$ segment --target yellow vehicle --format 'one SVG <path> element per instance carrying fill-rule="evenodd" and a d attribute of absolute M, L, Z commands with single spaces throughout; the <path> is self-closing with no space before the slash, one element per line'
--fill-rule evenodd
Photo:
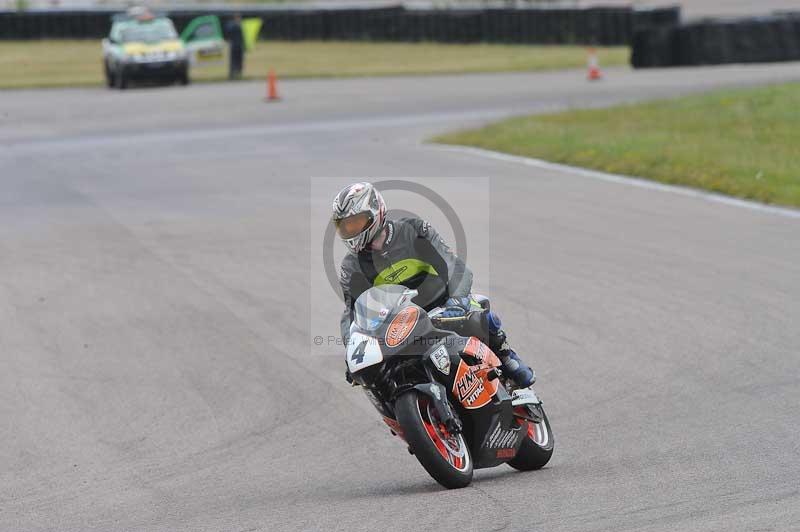
<path fill-rule="evenodd" d="M 180 39 L 171 20 L 167 17 L 157 16 L 145 9 L 131 9 L 126 14 L 114 15 L 109 37 L 103 40 L 103 60 L 107 86 L 126 89 L 131 81 L 144 81 L 155 80 L 177 82 L 185 85 L 189 83 L 189 56 L 184 44 Z"/>
<path fill-rule="evenodd" d="M 102 41 L 104 70 L 107 83 L 110 88 L 126 89 L 132 81 L 155 81 L 178 82 L 184 85 L 190 84 L 190 68 L 224 61 L 226 54 L 226 46 L 220 21 L 216 15 L 204 15 L 191 20 L 179 37 L 172 21 L 167 17 L 154 14 L 146 8 L 136 7 L 123 14 L 114 15 L 109 37 Z M 261 19 L 247 19 L 245 23 L 246 42 L 248 49 L 254 45 L 261 27 Z"/>

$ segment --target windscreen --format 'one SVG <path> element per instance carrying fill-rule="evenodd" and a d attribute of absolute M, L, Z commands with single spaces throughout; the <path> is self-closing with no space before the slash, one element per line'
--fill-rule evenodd
<path fill-rule="evenodd" d="M 150 22 L 137 24 L 124 28 L 121 32 L 121 39 L 123 43 L 138 42 L 152 43 L 166 40 L 177 39 L 177 33 L 172 23 L 169 20 L 161 19 Z"/>
<path fill-rule="evenodd" d="M 373 287 L 361 294 L 355 302 L 355 324 L 366 331 L 376 330 L 386 319 L 396 307 L 407 300 L 410 300 L 418 293 L 401 285 L 383 285 Z"/>

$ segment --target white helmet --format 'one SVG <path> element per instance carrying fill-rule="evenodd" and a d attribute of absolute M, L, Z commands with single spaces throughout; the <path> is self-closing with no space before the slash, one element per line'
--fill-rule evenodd
<path fill-rule="evenodd" d="M 358 253 L 366 248 L 369 243 L 378 235 L 385 225 L 386 205 L 381 195 L 372 184 L 365 182 L 360 182 L 348 186 L 341 190 L 334 199 L 332 220 L 336 226 L 338 234 L 352 253 Z"/>

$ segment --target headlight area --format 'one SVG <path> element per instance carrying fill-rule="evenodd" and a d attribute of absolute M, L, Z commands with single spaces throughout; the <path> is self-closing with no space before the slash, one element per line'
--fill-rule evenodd
<path fill-rule="evenodd" d="M 141 54 L 130 54 L 123 57 L 119 67 L 123 76 L 129 80 L 154 81 L 158 80 L 177 81 L 187 84 L 189 77 L 189 61 L 184 52 L 179 50 L 166 52 L 153 52 Z"/>
<path fill-rule="evenodd" d="M 185 51 L 167 51 L 165 52 L 154 52 L 142 54 L 132 54 L 124 57 L 123 62 L 130 65 L 160 64 L 173 62 L 182 63 L 187 61 L 187 55 Z"/>

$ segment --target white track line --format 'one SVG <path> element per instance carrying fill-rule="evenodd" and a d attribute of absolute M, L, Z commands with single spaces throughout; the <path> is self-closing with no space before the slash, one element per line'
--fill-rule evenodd
<path fill-rule="evenodd" d="M 404 115 L 372 116 L 364 118 L 312 121 L 301 121 L 264 125 L 248 125 L 228 127 L 209 127 L 199 129 L 188 127 L 181 128 L 127 133 L 123 132 L 79 134 L 63 137 L 50 137 L 4 141 L 0 146 L 0 155 L 8 153 L 13 155 L 15 151 L 84 150 L 90 147 L 98 148 L 120 146 L 144 142 L 156 143 L 219 140 L 240 137 L 280 136 L 313 132 L 339 133 L 346 130 L 356 130 L 425 125 L 453 122 L 477 121 L 486 122 L 512 116 L 515 111 L 511 108 L 476 110 Z"/>
<path fill-rule="evenodd" d="M 751 201 L 739 199 L 715 193 L 680 186 L 663 184 L 639 178 L 614 174 L 561 164 L 549 162 L 543 160 L 507 154 L 480 148 L 446 145 L 436 145 L 435 149 L 473 155 L 509 163 L 513 163 L 548 170 L 556 171 L 612 183 L 665 192 L 698 198 L 703 200 L 796 219 L 800 219 L 800 210 L 784 207 L 778 207 Z"/>

